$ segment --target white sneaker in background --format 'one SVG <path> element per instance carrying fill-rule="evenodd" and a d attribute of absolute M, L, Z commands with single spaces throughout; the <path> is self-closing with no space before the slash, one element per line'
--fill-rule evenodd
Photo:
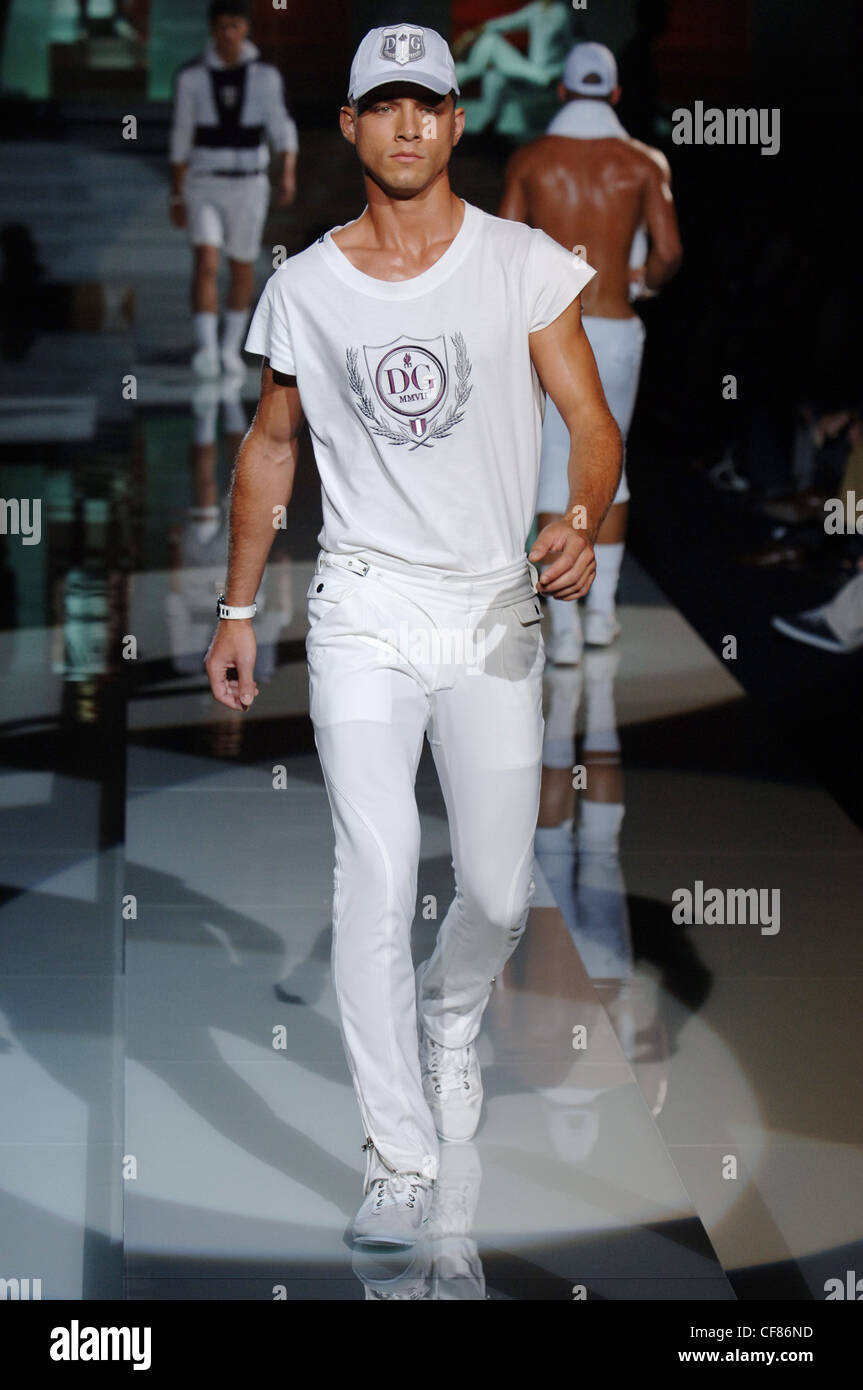
<path fill-rule="evenodd" d="M 222 370 L 219 352 L 211 348 L 200 348 L 194 353 L 191 362 L 192 371 L 198 376 L 205 378 L 215 378 L 220 376 Z"/>
<path fill-rule="evenodd" d="M 220 351 L 221 363 L 225 373 L 231 376 L 245 376 L 247 368 L 244 360 L 239 352 L 228 348 L 222 347 Z"/>
<path fill-rule="evenodd" d="M 593 612 L 587 608 L 584 619 L 584 639 L 586 644 L 596 646 L 609 646 L 621 632 L 621 625 L 617 618 L 615 609 L 609 613 L 601 612 Z"/>
<path fill-rule="evenodd" d="M 437 1133 L 442 1140 L 463 1144 L 473 1138 L 479 1123 L 483 1094 L 481 1073 L 475 1047 L 471 1044 L 461 1048 L 447 1048 L 423 1034 L 420 1050 L 420 1059 L 423 1089 L 425 1097 L 433 1116 Z"/>

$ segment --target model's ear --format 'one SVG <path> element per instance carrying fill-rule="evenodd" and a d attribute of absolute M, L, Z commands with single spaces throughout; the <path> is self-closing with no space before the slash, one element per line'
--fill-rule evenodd
<path fill-rule="evenodd" d="M 464 108 L 458 105 L 458 100 L 454 96 L 454 109 L 453 113 L 454 129 L 453 147 L 459 142 L 464 132 L 466 118 Z"/>
<path fill-rule="evenodd" d="M 567 90 L 563 82 L 559 81 L 557 85 L 557 94 L 559 102 L 565 103 L 567 98 Z"/>
<path fill-rule="evenodd" d="M 341 132 L 346 140 L 354 146 L 356 143 L 356 122 L 358 118 L 356 109 L 350 105 L 346 104 L 340 108 L 339 119 Z"/>

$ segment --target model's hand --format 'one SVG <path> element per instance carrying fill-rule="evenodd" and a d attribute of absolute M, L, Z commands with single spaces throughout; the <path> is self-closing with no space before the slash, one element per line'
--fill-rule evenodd
<path fill-rule="evenodd" d="M 593 548 L 584 530 L 574 530 L 569 522 L 562 520 L 548 523 L 540 532 L 527 558 L 534 563 L 545 560 L 549 562 L 538 580 L 538 592 L 558 599 L 569 600 L 583 598 L 589 590 L 596 573 L 596 562 Z"/>
<path fill-rule="evenodd" d="M 294 173 L 283 175 L 277 193 L 277 201 L 280 206 L 288 206 L 292 204 L 296 196 L 296 181 Z"/>
<path fill-rule="evenodd" d="M 187 226 L 187 211 L 185 202 L 182 198 L 172 197 L 170 204 L 170 220 L 175 227 L 182 229 Z"/>
<path fill-rule="evenodd" d="M 223 619 L 219 623 L 204 662 L 214 699 L 234 710 L 243 711 L 248 709 L 259 692 L 254 679 L 254 670 L 257 647 L 251 619 Z M 236 675 L 227 674 L 234 667 Z"/>

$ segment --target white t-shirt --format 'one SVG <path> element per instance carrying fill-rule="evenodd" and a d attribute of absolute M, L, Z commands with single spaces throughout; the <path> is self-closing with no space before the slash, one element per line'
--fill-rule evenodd
<path fill-rule="evenodd" d="M 268 357 L 274 370 L 296 376 L 301 403 L 310 427 L 321 482 L 324 525 L 317 539 L 322 548 L 344 554 L 371 552 L 446 571 L 479 574 L 508 566 L 523 557 L 536 501 L 545 395 L 530 358 L 528 335 L 554 321 L 593 277 L 595 270 L 538 229 L 492 216 L 466 202 L 462 226 L 446 251 L 431 268 L 410 280 L 383 282 L 356 269 L 327 233 L 309 248 L 285 261 L 268 281 L 252 319 L 245 349 Z"/>

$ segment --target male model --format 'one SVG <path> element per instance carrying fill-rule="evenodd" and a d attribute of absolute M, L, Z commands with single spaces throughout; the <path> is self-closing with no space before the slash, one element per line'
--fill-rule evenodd
<path fill-rule="evenodd" d="M 580 320 L 579 295 L 594 270 L 540 232 L 483 213 L 451 192 L 447 163 L 464 127 L 451 53 L 436 31 L 407 23 L 371 30 L 356 51 L 340 127 L 362 166 L 367 205 L 358 219 L 327 233 L 271 276 L 256 310 L 245 347 L 265 357 L 259 411 L 238 456 L 233 487 L 229 570 L 222 614 L 206 663 L 214 696 L 231 709 L 248 708 L 255 696 L 253 601 L 274 534 L 273 516 L 291 497 L 300 427 L 308 419 L 321 478 L 324 521 L 315 575 L 308 591 L 310 710 L 334 823 L 336 859 L 333 917 L 333 970 L 343 1038 L 365 1132 L 365 1196 L 353 1229 L 357 1242 L 412 1245 L 428 1213 L 440 1159 L 439 1140 L 467 1141 L 478 1125 L 483 1089 L 474 1045 L 492 985 L 523 933 L 533 889 L 532 864 L 541 768 L 543 647 L 535 561 L 548 560 L 541 587 L 569 601 L 586 594 L 594 574 L 593 540 L 618 483 L 622 448 Z M 431 957 L 413 973 L 410 945 L 421 843 L 414 777 L 427 733 L 448 811 L 456 888 Z M 571 432 L 571 505 L 525 555 L 538 478 L 544 387 L 555 400 Z"/>
<path fill-rule="evenodd" d="M 254 270 L 269 202 L 269 147 L 282 156 L 277 198 L 283 206 L 295 197 L 295 168 L 298 145 L 296 126 L 285 108 L 282 79 L 276 67 L 260 61 L 258 49 L 248 40 L 249 26 L 242 0 L 212 0 L 209 10 L 211 40 L 203 57 L 182 67 L 177 75 L 170 144 L 172 178 L 171 219 L 176 226 L 187 228 L 194 253 L 192 301 L 196 347 L 191 366 L 198 375 L 208 377 L 245 372 L 240 352 L 254 290 Z M 229 279 L 221 342 L 219 338 L 218 272 L 221 250 L 228 257 Z"/>

